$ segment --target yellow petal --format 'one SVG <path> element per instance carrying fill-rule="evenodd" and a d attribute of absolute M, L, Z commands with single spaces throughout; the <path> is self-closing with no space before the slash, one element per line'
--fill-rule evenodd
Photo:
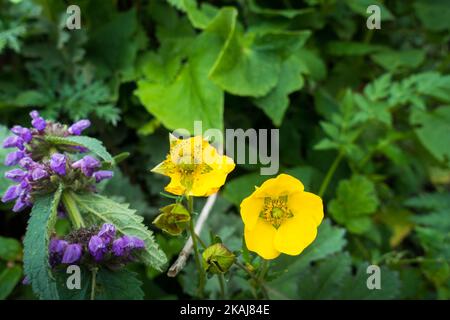
<path fill-rule="evenodd" d="M 177 195 L 183 195 L 186 193 L 186 189 L 185 186 L 183 186 L 181 182 L 181 177 L 177 174 L 175 174 L 171 176 L 171 178 L 170 182 L 165 188 L 165 190 L 170 193 Z"/>
<path fill-rule="evenodd" d="M 254 196 L 249 196 L 242 201 L 240 207 L 240 213 L 246 229 L 250 231 L 253 230 L 254 227 L 264 206 L 264 200 L 260 198 L 252 197 Z"/>
<path fill-rule="evenodd" d="M 252 230 L 245 228 L 244 233 L 245 240 L 247 248 L 251 251 L 255 252 L 263 258 L 266 259 L 273 259 L 279 256 L 280 252 L 275 249 L 274 242 L 274 238 L 276 233 L 276 229 L 272 225 L 261 219 L 258 219 L 257 222 Z"/>
<path fill-rule="evenodd" d="M 324 215 L 322 199 L 318 196 L 312 193 L 308 192 L 300 192 L 289 195 L 288 200 L 288 207 L 295 216 L 300 215 L 301 219 L 309 217 L 312 218 L 316 226 L 320 224 L 322 220 Z"/>
<path fill-rule="evenodd" d="M 300 192 L 304 190 L 304 187 L 301 181 L 289 175 L 285 174 L 279 174 L 276 178 L 272 178 L 265 181 L 254 193 L 255 196 L 260 197 L 273 197 L 271 198 L 287 195 L 294 193 Z"/>
<path fill-rule="evenodd" d="M 317 228 L 315 222 L 311 217 L 305 217 L 295 216 L 284 221 L 278 229 L 276 233 L 274 242 L 276 250 L 289 255 L 298 255 L 310 244 L 311 244 L 316 237 L 317 233 Z"/>

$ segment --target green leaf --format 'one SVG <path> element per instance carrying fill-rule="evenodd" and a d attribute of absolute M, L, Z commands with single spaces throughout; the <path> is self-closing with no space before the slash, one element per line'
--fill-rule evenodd
<path fill-rule="evenodd" d="M 223 8 L 208 26 L 193 42 L 187 53 L 186 62 L 182 65 L 173 79 L 146 79 L 138 81 L 138 87 L 135 92 L 148 111 L 154 115 L 166 127 L 170 129 L 184 128 L 193 133 L 194 121 L 202 121 L 203 130 L 210 128 L 223 129 L 223 112 L 224 94 L 222 90 L 208 78 L 208 73 L 228 36 L 234 28 L 237 12 L 232 8 Z"/>
<path fill-rule="evenodd" d="M 424 61 L 426 56 L 424 51 L 419 49 L 412 49 L 410 50 L 396 51 L 390 50 L 377 53 L 371 55 L 371 59 L 376 63 L 385 69 L 391 72 L 396 71 L 400 69 L 414 69 L 420 66 Z"/>
<path fill-rule="evenodd" d="M 7 268 L 3 270 L 0 274 L 0 300 L 3 300 L 7 298 L 16 286 L 20 281 L 22 274 L 22 269 L 21 267 L 16 265 L 10 268 Z"/>
<path fill-rule="evenodd" d="M 261 97 L 269 93 L 276 85 L 279 80 L 282 62 L 291 54 L 301 47 L 310 35 L 310 31 L 287 32 L 281 32 L 266 33 L 262 34 L 250 31 L 245 34 L 238 28 L 236 28 L 231 38 L 226 44 L 210 73 L 210 78 L 218 85 L 225 90 L 235 95 L 244 96 Z"/>
<path fill-rule="evenodd" d="M 302 272 L 307 269 L 311 262 L 317 261 L 342 250 L 346 244 L 345 235 L 345 230 L 331 225 L 330 221 L 327 218 L 319 227 L 317 237 L 312 244 L 308 247 L 298 256 L 294 256 L 282 255 L 273 262 L 270 269 L 273 273 L 278 273 L 278 277 L 269 283 L 270 287 L 276 290 L 272 291 L 271 298 L 277 299 L 289 297 L 294 298 L 298 296 L 298 275 Z"/>
<path fill-rule="evenodd" d="M 331 41 L 327 46 L 327 51 L 330 55 L 339 56 L 362 56 L 384 50 L 386 49 L 386 47 L 379 45 L 358 42 L 346 41 Z"/>
<path fill-rule="evenodd" d="M 432 31 L 439 31 L 450 30 L 450 21 L 448 18 L 450 15 L 450 4 L 448 0 L 435 0 L 431 1 L 423 0 L 415 0 L 413 6 L 415 10 L 417 16 L 423 25 L 428 29 Z"/>
<path fill-rule="evenodd" d="M 282 122 L 285 113 L 289 105 L 289 94 L 302 88 L 304 81 L 300 73 L 302 69 L 302 65 L 299 61 L 299 57 L 293 55 L 283 62 L 281 66 L 280 79 L 276 85 L 266 96 L 259 98 L 253 100 L 256 105 L 263 110 L 276 126 L 280 126 Z"/>
<path fill-rule="evenodd" d="M 143 218 L 135 213 L 136 211 L 129 208 L 129 205 L 118 203 L 98 194 L 72 194 L 77 205 L 84 213 L 89 215 L 98 223 L 110 223 L 116 226 L 119 233 L 126 235 L 135 236 L 145 241 L 146 245 L 146 249 L 139 256 L 145 264 L 153 267 L 158 270 L 162 270 L 163 265 L 168 261 L 165 254 L 160 250 L 158 244 L 154 241 L 153 232 L 148 229 L 143 223 Z"/>
<path fill-rule="evenodd" d="M 1 237 L 0 235 L 0 259 L 2 259 L 8 261 L 13 261 L 20 258 L 20 257 L 22 253 L 22 247 L 19 241 L 15 239 L 11 238 Z"/>
<path fill-rule="evenodd" d="M 55 280 L 50 269 L 48 252 L 49 238 L 56 220 L 56 214 L 62 190 L 60 187 L 55 193 L 35 198 L 24 241 L 24 268 L 25 274 L 29 279 L 32 285 L 33 291 L 42 299 L 51 300 L 58 299 L 58 294 Z"/>
<path fill-rule="evenodd" d="M 438 160 L 446 164 L 447 166 L 450 165 L 450 106 L 443 106 L 432 111 L 426 112 L 415 110 L 411 115 L 410 122 L 414 125 L 420 126 L 414 130 L 419 140 L 426 149 Z"/>
<path fill-rule="evenodd" d="M 376 5 L 380 7 L 381 20 L 383 21 L 388 20 L 392 20 L 395 18 L 394 17 L 387 7 L 382 4 L 382 1 L 378 0 L 345 0 L 346 4 L 350 7 L 351 10 L 360 15 L 366 18 L 371 14 L 367 12 L 367 8 L 371 5 Z"/>
<path fill-rule="evenodd" d="M 381 289 L 369 289 L 367 286 L 367 280 L 370 275 L 366 271 L 369 264 L 367 263 L 362 263 L 359 267 L 355 276 L 349 275 L 343 280 L 342 289 L 336 299 L 353 300 L 382 300 L 393 299 L 399 296 L 401 284 L 398 273 L 391 270 L 383 266 L 380 268 L 381 282 Z"/>
<path fill-rule="evenodd" d="M 344 180 L 340 182 L 337 191 L 337 197 L 330 202 L 329 207 L 329 211 L 331 215 L 337 222 L 346 226 L 349 231 L 360 234 L 370 229 L 371 221 L 368 216 L 374 213 L 377 209 L 379 202 L 373 182 L 365 177 L 355 175 L 349 180 Z"/>
<path fill-rule="evenodd" d="M 351 271 L 351 256 L 347 253 L 341 253 L 327 259 L 328 260 L 323 261 L 316 266 L 307 268 L 300 274 L 298 279 L 299 287 L 299 297 L 302 299 L 314 300 L 333 299 L 338 293 L 338 291 L 342 284 L 342 279 L 348 275 Z"/>
<path fill-rule="evenodd" d="M 266 8 L 259 6 L 256 0 L 249 0 L 249 5 L 248 3 L 249 10 L 257 14 L 263 15 L 271 17 L 283 17 L 291 19 L 301 15 L 304 15 L 310 13 L 314 11 L 312 8 L 298 9 L 276 9 Z"/>
<path fill-rule="evenodd" d="M 97 140 L 97 139 L 85 136 L 72 136 L 66 137 L 50 136 L 46 136 L 46 140 L 51 143 L 59 145 L 82 146 L 88 149 L 93 153 L 98 156 L 105 161 L 109 162 L 113 164 L 114 160 L 113 158 L 106 149 L 101 141 Z"/>

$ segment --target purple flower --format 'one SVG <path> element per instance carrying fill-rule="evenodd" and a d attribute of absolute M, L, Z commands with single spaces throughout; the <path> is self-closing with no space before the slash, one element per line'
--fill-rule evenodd
<path fill-rule="evenodd" d="M 12 210 L 14 212 L 19 212 L 26 208 L 30 204 L 29 201 L 27 201 L 25 197 L 19 197 L 16 201 L 14 206 Z"/>
<path fill-rule="evenodd" d="M 106 245 L 103 240 L 103 239 L 98 236 L 94 235 L 95 236 L 92 236 L 89 242 L 88 246 L 90 254 L 94 257 L 95 261 L 100 261 L 103 257 L 106 251 Z"/>
<path fill-rule="evenodd" d="M 20 194 L 20 187 L 17 185 L 13 185 L 9 187 L 4 194 L 1 200 L 4 203 L 11 201 L 17 198 Z"/>
<path fill-rule="evenodd" d="M 111 242 L 115 237 L 116 233 L 116 229 L 114 225 L 105 223 L 102 227 L 98 234 L 98 238 L 99 237 L 107 244 L 111 243 Z"/>
<path fill-rule="evenodd" d="M 136 237 L 132 236 L 124 236 L 120 238 L 119 238 L 113 242 L 112 250 L 113 250 L 114 255 L 119 256 L 117 257 L 125 256 L 125 257 L 129 255 L 133 249 L 141 249 L 145 248 L 145 242 L 142 240 Z"/>
<path fill-rule="evenodd" d="M 89 127 L 91 124 L 91 122 L 89 120 L 85 119 L 78 121 L 71 126 L 70 126 L 68 130 L 70 134 L 75 135 L 80 135 L 82 131 Z"/>
<path fill-rule="evenodd" d="M 92 176 L 95 170 L 101 166 L 100 162 L 98 160 L 91 156 L 86 156 L 81 159 L 77 161 L 72 164 L 72 167 L 75 168 L 81 169 L 81 170 L 85 176 L 90 177 Z"/>
<path fill-rule="evenodd" d="M 57 254 L 62 256 L 66 249 L 68 245 L 69 245 L 67 241 L 54 238 L 54 239 L 51 240 L 49 246 L 49 252 L 52 254 Z"/>
<path fill-rule="evenodd" d="M 93 175 L 97 183 L 105 179 L 109 179 L 113 177 L 113 172 L 111 171 L 105 170 L 102 170 L 95 172 Z"/>
<path fill-rule="evenodd" d="M 10 166 L 15 165 L 25 156 L 25 153 L 23 151 L 19 150 L 18 151 L 12 152 L 7 155 L 4 163 L 6 166 Z"/>
<path fill-rule="evenodd" d="M 33 169 L 31 173 L 32 180 L 36 181 L 49 176 L 48 172 L 44 170 L 44 169 L 40 167 L 37 167 Z"/>
<path fill-rule="evenodd" d="M 6 172 L 5 173 L 5 177 L 15 182 L 19 182 L 23 180 L 27 174 L 28 173 L 20 169 L 14 169 Z"/>
<path fill-rule="evenodd" d="M 32 126 L 38 130 L 39 131 L 43 131 L 46 127 L 46 121 L 41 117 L 40 116 L 38 112 L 34 110 L 35 111 L 30 112 L 30 116 L 32 117 Z"/>
<path fill-rule="evenodd" d="M 11 148 L 15 147 L 20 149 L 21 150 L 25 149 L 24 148 L 24 141 L 21 137 L 17 136 L 10 136 L 5 139 L 3 143 L 3 148 Z"/>
<path fill-rule="evenodd" d="M 29 285 L 31 284 L 30 280 L 28 276 L 25 276 L 22 281 L 22 284 L 25 285 Z"/>
<path fill-rule="evenodd" d="M 26 128 L 16 125 L 11 130 L 11 131 L 22 139 L 27 143 L 31 141 L 32 139 L 32 135 L 31 131 L 27 128 Z"/>
<path fill-rule="evenodd" d="M 37 163 L 33 161 L 30 157 L 26 156 L 28 157 L 24 157 L 19 161 L 19 165 L 23 168 L 29 170 L 31 169 L 37 165 Z"/>
<path fill-rule="evenodd" d="M 66 158 L 63 154 L 57 153 L 56 153 L 51 156 L 50 165 L 51 169 L 58 174 L 64 176 L 66 173 Z"/>
<path fill-rule="evenodd" d="M 62 263 L 67 264 L 75 263 L 76 262 L 81 258 L 82 252 L 82 246 L 79 244 L 71 244 L 66 247 L 62 260 Z"/>

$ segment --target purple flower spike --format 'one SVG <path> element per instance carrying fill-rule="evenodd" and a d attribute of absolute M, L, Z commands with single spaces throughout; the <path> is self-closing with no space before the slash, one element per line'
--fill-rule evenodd
<path fill-rule="evenodd" d="M 114 241 L 113 244 L 112 249 L 114 254 L 119 257 L 124 256 L 128 256 L 131 252 L 132 250 L 137 249 L 141 249 L 145 248 L 145 242 L 142 240 L 136 237 L 132 236 L 124 236 Z"/>
<path fill-rule="evenodd" d="M 98 238 L 99 237 L 107 244 L 111 243 L 112 241 L 115 237 L 116 233 L 116 229 L 114 225 L 105 223 L 102 227 L 98 234 Z"/>
<path fill-rule="evenodd" d="M 29 143 L 32 139 L 32 135 L 31 131 L 27 128 L 26 128 L 16 125 L 11 130 L 14 134 L 18 136 L 22 139 L 27 143 Z"/>
<path fill-rule="evenodd" d="M 15 182 L 19 182 L 23 180 L 27 174 L 28 173 L 20 169 L 15 169 L 5 172 L 5 178 L 9 179 Z"/>
<path fill-rule="evenodd" d="M 66 158 L 63 154 L 57 153 L 56 153 L 51 156 L 50 165 L 51 169 L 58 174 L 64 176 L 66 173 Z"/>
<path fill-rule="evenodd" d="M 68 130 L 70 134 L 75 135 L 80 135 L 82 131 L 89 127 L 91 124 L 91 122 L 89 120 L 85 119 L 78 121 L 71 126 L 70 126 Z"/>
<path fill-rule="evenodd" d="M 43 169 L 39 167 L 36 167 L 36 168 L 32 170 L 31 175 L 33 181 L 36 181 L 45 178 L 49 176 L 48 172 Z"/>
<path fill-rule="evenodd" d="M 86 156 L 82 158 L 82 159 L 77 161 L 72 164 L 72 167 L 75 168 L 81 169 L 81 170 L 85 176 L 90 177 L 92 176 L 96 168 L 97 170 L 101 165 L 101 164 L 98 160 L 91 156 Z"/>
<path fill-rule="evenodd" d="M 11 185 L 6 191 L 1 200 L 4 203 L 11 201 L 15 199 L 19 196 L 20 192 L 20 187 L 16 185 Z"/>
<path fill-rule="evenodd" d="M 19 165 L 23 168 L 29 170 L 33 168 L 37 165 L 30 157 L 24 157 L 19 161 Z"/>
<path fill-rule="evenodd" d="M 19 151 L 12 152 L 7 155 L 4 163 L 6 166 L 10 166 L 15 165 L 25 156 L 25 153 L 23 151 L 17 150 Z"/>
<path fill-rule="evenodd" d="M 39 131 L 43 131 L 46 127 L 46 120 L 41 117 L 40 116 L 38 112 L 34 110 L 35 111 L 30 112 L 30 116 L 32 117 L 32 126 L 38 130 Z"/>
<path fill-rule="evenodd" d="M 105 170 L 102 170 L 95 172 L 93 175 L 97 183 L 103 180 L 112 178 L 113 177 L 113 173 L 114 172 Z"/>
<path fill-rule="evenodd" d="M 95 261 L 101 261 L 106 251 L 106 245 L 102 239 L 98 236 L 95 235 L 91 237 L 91 238 L 88 245 L 90 254 L 94 257 Z"/>
<path fill-rule="evenodd" d="M 15 147 L 21 149 L 19 150 L 23 150 L 24 148 L 24 141 L 21 137 L 17 136 L 12 136 L 8 137 L 4 140 L 3 145 L 4 148 L 11 148 Z"/>
<path fill-rule="evenodd" d="M 82 246 L 79 244 L 71 244 L 66 247 L 62 260 L 62 263 L 67 264 L 75 263 L 76 262 L 81 258 L 82 252 Z"/>

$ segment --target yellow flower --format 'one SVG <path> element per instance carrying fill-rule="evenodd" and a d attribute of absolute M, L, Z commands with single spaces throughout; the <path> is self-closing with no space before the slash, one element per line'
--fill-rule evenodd
<path fill-rule="evenodd" d="M 165 188 L 166 191 L 176 195 L 197 196 L 208 196 L 217 192 L 225 182 L 227 175 L 234 169 L 235 165 L 232 159 L 226 156 L 220 155 L 216 149 L 200 136 L 196 136 L 188 139 L 179 139 L 170 134 L 170 151 L 165 160 L 150 171 L 171 177 L 171 181 Z"/>
<path fill-rule="evenodd" d="M 274 259 L 282 253 L 290 255 L 298 255 L 309 245 L 313 242 L 317 234 L 317 229 L 323 218 L 323 206 L 321 198 L 313 193 L 305 192 L 303 184 L 297 179 L 289 175 L 281 174 L 275 178 L 268 179 L 248 197 L 242 201 L 240 208 L 242 217 L 245 227 L 244 235 L 247 248 L 265 259 Z"/>

